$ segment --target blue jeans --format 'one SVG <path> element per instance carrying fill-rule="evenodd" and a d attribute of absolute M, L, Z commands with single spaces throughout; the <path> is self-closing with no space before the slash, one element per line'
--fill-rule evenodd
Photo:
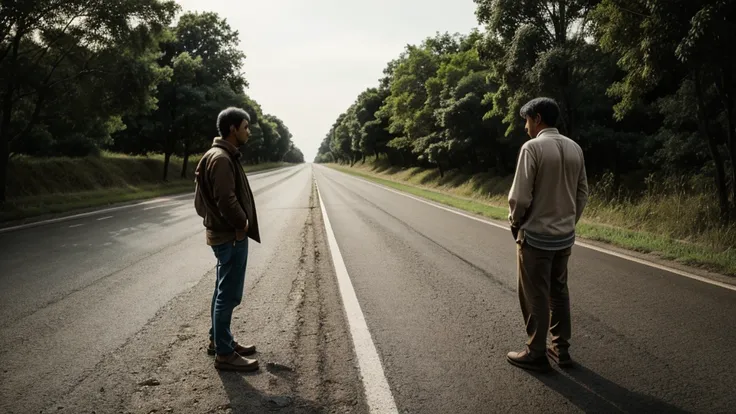
<path fill-rule="evenodd" d="M 217 259 L 217 277 L 211 307 L 212 326 L 209 333 L 210 339 L 214 341 L 217 355 L 228 355 L 232 353 L 234 348 L 234 340 L 230 328 L 233 310 L 242 302 L 248 251 L 248 237 L 241 241 L 230 242 L 212 247 L 214 253 Z"/>

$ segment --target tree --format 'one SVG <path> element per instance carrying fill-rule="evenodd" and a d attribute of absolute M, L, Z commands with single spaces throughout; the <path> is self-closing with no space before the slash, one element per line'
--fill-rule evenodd
<path fill-rule="evenodd" d="M 676 56 L 682 62 L 702 74 L 704 81 L 711 84 L 719 103 L 722 116 L 721 122 L 725 131 L 726 148 L 730 161 L 732 201 L 732 210 L 736 214 L 736 58 L 729 53 L 723 55 L 723 50 L 727 50 L 736 43 L 736 2 L 723 0 L 698 1 L 698 10 L 690 20 L 689 31 L 677 47 Z"/>
<path fill-rule="evenodd" d="M 478 6 L 476 14 L 480 23 L 486 24 L 493 39 L 501 44 L 504 50 L 502 64 L 496 66 L 496 74 L 499 87 L 494 97 L 494 115 L 505 115 L 504 121 L 509 125 L 508 134 L 519 132 L 518 112 L 522 105 L 529 100 L 540 95 L 552 96 L 559 102 L 562 110 L 562 130 L 572 138 L 578 140 L 580 133 L 579 110 L 585 101 L 583 84 L 602 56 L 595 46 L 584 41 L 589 20 L 588 15 L 595 2 L 584 0 L 563 0 L 549 1 L 527 0 L 512 1 L 506 0 L 474 0 Z"/>
<path fill-rule="evenodd" d="M 474 31 L 467 38 L 463 38 L 460 50 L 450 55 L 448 59 L 442 63 L 435 76 L 426 83 L 429 95 L 427 104 L 432 106 L 436 123 L 442 132 L 429 135 L 423 145 L 418 145 L 417 151 L 423 149 L 420 159 L 425 159 L 438 166 L 442 176 L 444 163 L 448 168 L 468 166 L 475 172 L 495 164 L 491 159 L 494 155 L 497 161 L 500 157 L 498 145 L 499 131 L 494 125 L 498 124 L 498 118 L 484 119 L 484 114 L 491 110 L 484 97 L 497 88 L 489 78 L 488 66 L 481 62 L 476 44 L 480 39 L 480 34 Z"/>
<path fill-rule="evenodd" d="M 162 65 L 172 67 L 174 75 L 168 89 L 163 87 L 159 112 L 168 112 L 160 132 L 164 139 L 163 151 L 165 155 L 164 172 L 164 180 L 166 180 L 170 156 L 181 146 L 184 153 L 184 164 L 182 168 L 182 176 L 186 171 L 186 164 L 192 147 L 201 147 L 193 140 L 207 136 L 200 126 L 211 125 L 212 114 L 219 109 L 235 104 L 247 83 L 240 72 L 245 56 L 238 48 L 238 32 L 232 29 L 226 20 L 213 13 L 184 13 L 173 30 L 173 38 L 168 42 L 162 44 Z M 197 61 L 191 61 L 191 57 L 195 57 Z"/>
<path fill-rule="evenodd" d="M 288 153 L 293 151 L 292 135 L 288 128 L 281 119 L 273 115 L 268 114 L 264 117 L 275 126 L 275 131 L 277 135 L 278 139 L 275 140 L 273 147 L 269 155 L 269 161 L 274 162 L 281 161 Z"/>
<path fill-rule="evenodd" d="M 127 89 L 127 96 L 141 102 L 147 101 L 152 81 L 156 76 L 147 64 L 135 64 L 137 59 L 147 57 L 153 44 L 152 39 L 173 17 L 179 7 L 172 1 L 144 0 L 124 0 L 112 2 L 97 0 L 41 0 L 20 2 L 5 2 L 0 10 L 0 71 L 3 88 L 0 123 L 0 202 L 5 201 L 7 170 L 11 146 L 27 137 L 30 133 L 45 134 L 39 122 L 50 102 L 61 88 L 77 82 L 114 81 L 116 74 L 120 74 L 122 69 L 137 71 L 141 78 Z M 107 116 L 101 115 L 100 121 L 105 125 Z M 136 79 L 127 72 L 125 79 Z"/>
<path fill-rule="evenodd" d="M 361 154 L 364 162 L 366 155 L 373 154 L 377 157 L 379 153 L 385 153 L 387 143 L 392 139 L 386 130 L 388 124 L 385 119 L 379 119 L 376 115 L 383 105 L 388 95 L 388 91 L 385 89 L 369 88 L 360 95 L 357 100 L 355 112 L 359 130 L 357 131 L 359 145 L 354 149 Z"/>
<path fill-rule="evenodd" d="M 707 144 L 714 167 L 713 175 L 723 222 L 729 221 L 729 199 L 725 158 L 720 148 L 724 140 L 728 148 L 734 149 L 733 115 L 734 107 L 733 57 L 722 55 L 720 48 L 734 40 L 734 16 L 732 3 L 716 0 L 677 0 L 669 1 L 655 0 L 644 3 L 633 0 L 603 0 L 598 6 L 594 15 L 596 37 L 605 50 L 619 57 L 619 64 L 626 74 L 622 81 L 614 83 L 608 93 L 620 100 L 614 107 L 617 118 L 621 119 L 639 105 L 654 98 L 671 98 L 659 107 L 664 111 L 673 110 L 672 99 L 680 99 L 693 104 L 698 134 Z M 716 32 L 716 36 L 704 41 L 705 30 Z M 736 153 L 728 151 L 733 165 Z M 667 85 L 678 85 L 674 90 Z M 732 166 L 732 178 L 736 179 Z M 736 203 L 736 188 L 733 196 Z M 723 18 L 714 19 L 715 14 Z"/>
<path fill-rule="evenodd" d="M 258 153 L 259 161 L 275 161 L 279 159 L 273 159 L 275 154 L 277 154 L 277 146 L 280 139 L 280 136 L 277 130 L 277 124 L 267 117 L 264 117 L 259 123 L 262 133 L 262 141 Z"/>
<path fill-rule="evenodd" d="M 318 153 L 313 162 L 318 163 L 335 162 L 334 158 L 331 153 L 331 135 L 327 134 L 323 139 L 318 150 Z"/>
<path fill-rule="evenodd" d="M 405 138 L 409 143 L 428 134 L 435 129 L 432 123 L 432 113 L 424 107 L 428 97 L 426 83 L 430 78 L 434 76 L 439 66 L 439 57 L 426 48 L 418 47 L 409 45 L 393 71 L 392 79 L 389 86 L 391 93 L 387 99 L 381 111 L 389 116 L 389 132 L 401 138 Z M 414 148 L 397 145 L 396 138 L 393 147 L 399 150 L 410 150 Z"/>
<path fill-rule="evenodd" d="M 289 163 L 300 164 L 305 162 L 303 153 L 297 148 L 292 144 L 288 152 L 284 156 L 282 160 Z"/>
<path fill-rule="evenodd" d="M 206 83 L 215 83 L 223 81 L 236 93 L 243 93 L 248 84 L 243 74 L 242 69 L 246 56 L 239 48 L 239 32 L 232 29 L 227 20 L 212 12 L 197 13 L 191 12 L 182 15 L 176 27 L 177 44 L 176 53 L 188 52 L 192 55 L 201 57 L 207 70 L 204 75 Z"/>

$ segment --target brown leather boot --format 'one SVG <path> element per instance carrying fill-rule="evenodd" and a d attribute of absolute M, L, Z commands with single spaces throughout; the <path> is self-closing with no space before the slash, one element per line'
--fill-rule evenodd
<path fill-rule="evenodd" d="M 214 363 L 215 368 L 219 370 L 247 372 L 257 371 L 259 367 L 258 361 L 254 359 L 249 359 L 241 356 L 236 352 L 234 352 L 226 356 L 216 356 Z"/>
<path fill-rule="evenodd" d="M 520 352 L 509 352 L 507 356 L 507 361 L 513 365 L 525 369 L 537 371 L 549 371 L 551 367 L 545 354 L 538 356 L 532 356 L 527 349 Z"/>

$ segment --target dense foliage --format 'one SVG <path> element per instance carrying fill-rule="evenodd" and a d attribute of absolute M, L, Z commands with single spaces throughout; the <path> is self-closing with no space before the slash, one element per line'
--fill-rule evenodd
<path fill-rule="evenodd" d="M 300 163 L 299 151 L 293 147 L 289 130 L 279 118 L 263 113 L 257 103 L 244 93 L 247 83 L 242 73 L 245 56 L 239 49 L 238 32 L 231 29 L 226 20 L 213 13 L 180 13 L 180 8 L 171 0 L 4 0 L 0 12 L 0 200 L 4 201 L 9 159 L 16 154 L 84 156 L 106 149 L 133 154 L 165 153 L 167 166 L 161 171 L 165 180 L 171 154 L 183 155 L 182 175 L 186 174 L 189 155 L 206 149 L 216 134 L 216 114 L 225 107 L 233 105 L 247 108 L 253 117 L 252 140 L 248 144 L 246 162 L 280 161 L 287 157 Z"/>
<path fill-rule="evenodd" d="M 478 21 L 486 26 L 486 33 L 474 31 L 467 35 L 437 34 L 418 45 L 409 45 L 397 59 L 389 62 L 377 87 L 364 91 L 347 111 L 339 116 L 320 146 L 316 162 L 354 163 L 368 156 L 386 157 L 395 165 L 437 168 L 441 172 L 458 167 L 468 172 L 489 172 L 502 176 L 513 173 L 518 150 L 526 138 L 518 109 L 529 99 L 544 95 L 557 99 L 563 112 L 558 128 L 583 146 L 589 175 L 631 193 L 659 183 L 678 182 L 676 191 L 716 193 L 723 222 L 736 217 L 736 58 L 728 51 L 736 39 L 736 2 L 725 0 L 556 0 L 476 0 Z"/>

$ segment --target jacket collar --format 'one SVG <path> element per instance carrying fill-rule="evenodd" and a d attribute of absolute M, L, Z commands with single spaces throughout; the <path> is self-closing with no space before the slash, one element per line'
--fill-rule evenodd
<path fill-rule="evenodd" d="M 544 134 L 559 134 L 559 130 L 556 128 L 546 128 L 544 129 L 543 129 L 538 133 L 537 138 L 543 135 Z"/>
<path fill-rule="evenodd" d="M 239 158 L 241 154 L 237 147 L 226 140 L 219 137 L 215 137 L 213 141 L 212 147 L 217 147 L 221 148 L 225 150 L 232 156 Z"/>

